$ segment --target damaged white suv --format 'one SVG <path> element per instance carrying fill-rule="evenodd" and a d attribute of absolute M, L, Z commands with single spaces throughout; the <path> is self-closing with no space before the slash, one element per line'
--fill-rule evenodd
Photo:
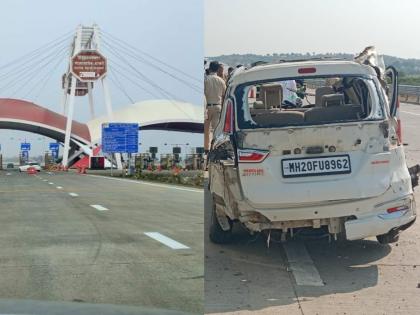
<path fill-rule="evenodd" d="M 410 173 L 406 164 L 398 114 L 398 92 L 397 71 L 392 67 L 385 69 L 371 60 L 372 54 L 354 60 L 311 60 L 262 65 L 236 70 L 229 82 L 219 124 L 215 131 L 214 138 L 209 156 L 209 187 L 214 204 L 210 228 L 210 239 L 216 243 L 227 243 L 231 238 L 233 222 L 240 221 L 251 233 L 278 231 L 283 239 L 303 228 L 322 229 L 331 236 L 355 240 L 375 236 L 380 243 L 390 243 L 398 240 L 399 232 L 413 224 L 416 218 L 416 210 Z M 294 93 L 299 102 L 284 101 L 285 93 Z"/>

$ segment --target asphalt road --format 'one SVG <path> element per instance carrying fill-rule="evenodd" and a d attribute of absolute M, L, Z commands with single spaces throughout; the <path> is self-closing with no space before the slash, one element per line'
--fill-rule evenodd
<path fill-rule="evenodd" d="M 23 299 L 129 305 L 203 313 L 203 194 L 201 190 L 157 184 L 150 184 L 104 177 L 63 173 L 52 174 L 42 172 L 35 176 L 15 171 L 3 170 L 0 174 L 0 299 Z"/>
<path fill-rule="evenodd" d="M 226 245 L 214 245 L 208 239 L 208 224 L 210 209 L 210 198 L 206 190 L 205 199 L 205 314 L 306 314 L 420 314 L 420 230 L 419 221 L 402 234 L 398 243 L 382 246 L 373 239 L 350 242 L 329 242 L 325 239 L 309 240 L 286 244 L 272 243 L 268 250 L 262 236 L 252 237 L 238 227 L 233 244 Z M 406 144 L 407 165 L 420 164 L 420 105 L 401 104 L 401 118 L 403 125 L 403 139 Z M 321 286 L 297 285 L 295 277 L 297 273 L 312 272 L 312 266 L 321 279 Z M 294 261 L 290 259 L 290 253 L 299 253 L 304 247 L 307 256 L 301 270 L 292 269 Z M 420 187 L 416 188 L 417 205 L 420 204 Z M 420 205 L 417 210 L 420 214 Z"/>

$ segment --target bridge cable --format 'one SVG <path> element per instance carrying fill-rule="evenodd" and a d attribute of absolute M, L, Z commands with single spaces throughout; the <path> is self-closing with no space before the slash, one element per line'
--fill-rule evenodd
<path fill-rule="evenodd" d="M 58 59 L 58 62 L 53 65 L 54 66 L 50 68 L 50 70 L 46 72 L 44 76 L 39 80 L 37 84 L 32 87 L 32 89 L 27 92 L 23 97 L 24 98 L 29 95 L 31 94 L 31 92 L 35 90 L 35 87 L 39 86 L 39 83 L 43 83 L 38 91 L 38 92 L 32 100 L 37 101 L 38 98 L 53 75 L 56 71 L 59 66 L 59 65 L 63 63 L 64 59 L 63 57 L 66 55 L 67 51 L 63 51 L 65 52 L 61 54 L 55 59 Z"/>
<path fill-rule="evenodd" d="M 161 98 L 155 94 L 137 82 L 133 80 L 125 74 L 124 73 L 123 71 L 118 70 L 118 68 L 114 66 L 117 64 L 113 63 L 113 69 L 112 71 L 117 73 L 120 75 L 121 75 L 134 85 L 135 85 L 144 91 L 152 96 L 157 99 Z"/>
<path fill-rule="evenodd" d="M 168 97 L 174 99 L 178 99 L 178 97 L 167 91 L 160 86 L 156 83 L 154 82 L 145 75 L 139 71 L 129 62 L 120 54 L 111 48 L 111 50 L 108 46 L 108 51 L 119 59 L 121 60 L 128 66 L 136 73 L 137 73 L 138 77 L 152 86 L 157 90 L 161 92 L 165 97 Z"/>
<path fill-rule="evenodd" d="M 102 43 L 106 46 L 114 47 L 113 48 L 121 53 L 124 53 L 130 57 L 138 61 L 146 64 L 153 68 L 154 68 L 171 77 L 176 80 L 200 94 L 202 94 L 202 86 L 199 86 L 193 83 L 189 83 L 189 82 L 165 70 L 158 66 L 157 66 L 143 58 L 136 55 L 128 51 L 123 49 L 121 45 L 120 45 L 116 47 L 105 42 Z"/>
<path fill-rule="evenodd" d="M 135 71 L 140 78 L 148 83 L 154 87 L 162 93 L 165 98 L 166 96 L 168 101 L 169 101 L 176 107 L 186 115 L 191 118 L 194 119 L 191 115 L 187 112 L 176 102 L 173 101 L 177 99 L 177 97 L 172 94 L 164 89 L 162 88 L 154 82 L 146 77 L 145 75 L 140 72 L 125 59 L 124 57 L 117 53 L 112 52 L 108 47 L 107 51 L 108 50 L 115 56 L 119 59 L 125 62 L 131 69 Z"/>
<path fill-rule="evenodd" d="M 67 45 L 63 45 L 59 47 L 59 48 L 47 55 L 43 58 L 23 68 L 18 71 L 16 71 L 13 75 L 9 76 L 9 79 L 14 78 L 6 84 L 1 87 L 0 86 L 0 91 L 7 89 L 11 86 L 13 86 L 18 82 L 21 80 L 21 74 L 24 74 L 28 70 L 32 68 L 32 69 L 37 65 L 38 65 L 43 61 L 50 57 L 56 55 L 57 51 L 61 51 L 68 47 Z M 2 81 L 1 76 L 0 77 L 0 81 Z"/>
<path fill-rule="evenodd" d="M 121 83 L 117 77 L 116 73 L 111 71 L 112 69 L 113 68 L 109 67 L 110 72 L 110 76 L 109 76 L 111 80 L 118 89 L 127 97 L 130 102 L 130 104 L 134 104 L 135 103 L 133 99 L 132 99 L 124 88 L 121 84 Z"/>
<path fill-rule="evenodd" d="M 71 32 L 67 32 L 64 34 L 45 44 L 38 48 L 26 54 L 15 59 L 4 65 L 0 66 L 0 70 L 4 69 L 14 64 L 21 62 L 25 58 L 37 53 L 41 53 L 41 51 L 49 49 L 51 45 L 56 45 L 71 38 L 70 34 L 74 32 L 75 31 L 69 31 Z"/>
<path fill-rule="evenodd" d="M 42 69 L 43 69 L 50 64 L 63 53 L 66 49 L 67 48 L 63 48 L 63 49 L 56 52 L 54 56 L 49 58 L 50 59 L 45 58 L 42 60 L 48 59 L 43 63 L 39 64 L 39 66 L 35 68 L 31 71 L 27 73 L 25 78 L 28 78 L 24 83 L 19 86 L 19 88 L 14 91 L 11 95 L 14 96 L 19 90 L 24 88 L 29 82 L 41 73 L 42 73 Z M 15 82 L 15 84 L 12 85 L 15 86 L 16 84 L 17 83 L 23 81 L 19 78 L 18 77 L 19 80 Z M 8 88 L 9 90 L 12 86 L 9 86 Z"/>
<path fill-rule="evenodd" d="M 129 48 L 133 51 L 144 55 L 158 63 L 159 63 L 177 72 L 178 73 L 182 74 L 187 77 L 199 83 L 203 83 L 201 82 L 203 81 L 187 73 L 182 70 L 175 67 L 155 57 L 124 41 L 120 39 L 108 32 L 102 29 L 101 30 L 101 34 L 106 35 L 103 37 L 105 37 L 112 40 L 117 41 Z"/>
<path fill-rule="evenodd" d="M 48 48 L 44 50 L 46 51 L 40 51 L 30 57 L 32 58 L 25 59 L 19 58 L 20 62 L 12 62 L 5 66 L 0 68 L 9 68 L 7 67 L 13 64 L 17 65 L 14 67 L 9 71 L 0 75 L 0 79 L 2 78 L 9 77 L 12 73 L 16 73 L 16 69 L 18 69 L 23 66 L 33 61 L 34 64 L 38 63 L 37 62 L 37 58 L 42 57 L 43 52 L 44 53 L 48 51 L 46 50 L 52 48 L 50 47 L 46 47 Z M 68 37 L 57 43 L 55 47 L 61 47 L 63 44 L 67 46 L 68 45 L 68 41 L 71 37 Z"/>

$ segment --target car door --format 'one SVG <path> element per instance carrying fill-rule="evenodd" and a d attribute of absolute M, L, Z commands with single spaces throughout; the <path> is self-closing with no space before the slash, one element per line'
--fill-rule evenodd
<path fill-rule="evenodd" d="M 227 168 L 232 168 L 235 164 L 234 152 L 231 140 L 234 130 L 233 124 L 234 120 L 233 116 L 234 112 L 233 107 L 233 101 L 228 98 L 224 103 L 221 113 L 220 121 L 214 133 L 214 137 L 209 155 L 209 167 L 210 189 L 213 194 L 225 200 L 226 195 L 225 192 L 225 176 Z"/>

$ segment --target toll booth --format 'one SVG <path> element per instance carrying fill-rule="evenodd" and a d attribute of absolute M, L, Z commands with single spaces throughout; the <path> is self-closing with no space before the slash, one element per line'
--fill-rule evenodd
<path fill-rule="evenodd" d="M 151 154 L 147 153 L 142 153 L 135 156 L 135 166 L 136 172 L 138 172 L 142 170 L 146 170 L 154 167 L 154 159 L 153 159 Z"/>
<path fill-rule="evenodd" d="M 53 156 L 48 153 L 50 152 L 46 152 L 44 156 L 45 168 L 46 169 L 48 169 L 54 165 L 55 163 Z"/>
<path fill-rule="evenodd" d="M 172 168 L 173 162 L 174 164 L 174 159 L 172 154 L 161 154 L 160 157 L 160 163 L 161 169 L 167 170 Z"/>
<path fill-rule="evenodd" d="M 91 156 L 90 159 L 90 166 L 89 168 L 93 170 L 104 170 L 105 168 L 105 157 L 101 156 Z"/>
<path fill-rule="evenodd" d="M 151 155 L 151 157 L 153 161 L 156 160 L 156 155 L 158 152 L 158 147 L 149 147 L 149 152 Z"/>
<path fill-rule="evenodd" d="M 180 164 L 181 160 L 180 153 L 181 155 L 181 147 L 173 147 L 173 165 L 171 166 L 176 166 Z"/>
<path fill-rule="evenodd" d="M 185 169 L 190 170 L 198 170 L 203 168 L 204 164 L 204 158 L 203 154 L 197 153 L 193 153 L 195 154 L 188 154 L 185 159 Z"/>

